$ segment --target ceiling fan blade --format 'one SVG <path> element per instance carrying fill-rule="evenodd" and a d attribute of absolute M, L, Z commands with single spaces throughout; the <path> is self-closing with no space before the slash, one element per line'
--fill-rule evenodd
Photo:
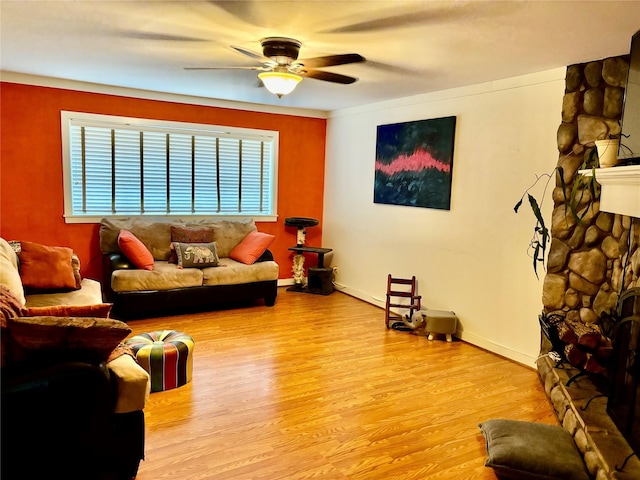
<path fill-rule="evenodd" d="M 204 42 L 209 40 L 202 38 L 188 36 L 167 34 L 163 33 L 145 32 L 129 30 L 115 33 L 118 36 L 134 39 L 157 41 L 189 42 Z"/>
<path fill-rule="evenodd" d="M 432 10 L 427 10 L 422 12 L 411 12 L 359 22 L 344 26 L 321 31 L 320 33 L 358 33 L 374 31 L 379 31 L 408 26 L 418 25 L 425 21 L 433 20 L 436 15 Z"/>
<path fill-rule="evenodd" d="M 252 70 L 256 71 L 270 71 L 271 69 L 266 67 L 258 66 L 222 66 L 220 67 L 182 67 L 186 70 L 205 70 L 228 69 Z"/>
<path fill-rule="evenodd" d="M 358 54 L 354 53 L 347 54 L 333 55 L 298 60 L 296 63 L 300 63 L 306 67 L 316 68 L 355 63 L 365 61 L 365 58 Z"/>
<path fill-rule="evenodd" d="M 232 45 L 231 44 L 231 48 L 232 48 L 238 52 L 245 55 L 257 60 L 261 62 L 272 62 L 272 60 L 263 56 L 263 55 L 244 48 Z"/>
<path fill-rule="evenodd" d="M 357 78 L 340 74 L 318 70 L 310 69 L 306 69 L 299 72 L 299 74 L 306 77 L 335 83 L 346 84 L 351 84 L 357 81 Z"/>
<path fill-rule="evenodd" d="M 408 11 L 400 12 L 397 6 L 391 9 L 378 11 L 379 18 L 361 21 L 339 27 L 323 29 L 317 32 L 321 34 L 332 33 L 360 33 L 381 31 L 407 27 L 423 27 L 428 24 L 435 24 L 442 25 L 457 20 L 465 20 L 476 21 L 490 13 L 493 18 L 497 14 L 504 15 L 518 8 L 510 2 L 501 2 L 499 7 L 492 3 L 480 2 L 435 2 L 426 9 L 421 3 L 429 4 L 431 2 L 416 2 L 417 6 Z"/>

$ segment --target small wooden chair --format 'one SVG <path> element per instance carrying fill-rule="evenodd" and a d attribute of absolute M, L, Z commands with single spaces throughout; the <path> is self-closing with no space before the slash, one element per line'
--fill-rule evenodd
<path fill-rule="evenodd" d="M 400 309 L 405 309 L 409 310 L 409 318 L 411 318 L 414 312 L 421 309 L 421 296 L 416 295 L 416 279 L 414 275 L 410 279 L 396 278 L 389 274 L 388 276 L 387 287 L 385 313 L 385 324 L 388 329 L 392 327 L 390 323 L 391 318 L 396 318 L 403 319 L 400 314 L 391 311 L 391 308 Z M 403 304 L 401 300 L 392 300 L 392 297 L 397 297 L 400 299 L 408 299 Z"/>

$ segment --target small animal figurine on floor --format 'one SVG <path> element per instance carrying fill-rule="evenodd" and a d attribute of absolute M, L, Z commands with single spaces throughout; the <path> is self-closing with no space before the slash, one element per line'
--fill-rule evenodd
<path fill-rule="evenodd" d="M 419 311 L 414 312 L 412 316 L 410 317 L 406 315 L 402 317 L 403 323 L 412 330 L 415 330 L 419 328 L 424 326 L 426 320 L 426 316 L 422 310 L 417 310 Z"/>

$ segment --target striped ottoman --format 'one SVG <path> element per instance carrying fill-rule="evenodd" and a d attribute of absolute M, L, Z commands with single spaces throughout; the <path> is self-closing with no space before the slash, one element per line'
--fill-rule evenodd
<path fill-rule="evenodd" d="M 149 374 L 151 378 L 151 392 L 169 390 L 183 385 L 189 382 L 192 376 L 194 342 L 192 337 L 184 333 L 170 330 L 163 330 L 149 333 L 143 333 L 129 338 L 125 342 L 134 352 L 139 363 Z"/>

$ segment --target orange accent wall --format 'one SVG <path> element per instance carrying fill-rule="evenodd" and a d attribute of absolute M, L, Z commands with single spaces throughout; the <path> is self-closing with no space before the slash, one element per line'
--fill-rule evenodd
<path fill-rule="evenodd" d="M 271 248 L 280 267 L 279 279 L 291 278 L 292 253 L 287 248 L 296 244 L 296 228 L 284 227 L 284 219 L 293 215 L 320 219 L 320 225 L 307 230 L 306 245 L 321 246 L 322 232 L 326 120 L 301 116 L 274 114 L 110 95 L 3 82 L 0 86 L 0 235 L 7 240 L 26 240 L 49 245 L 72 247 L 80 257 L 83 276 L 102 280 L 102 255 L 99 251 L 98 224 L 66 224 L 64 220 L 61 133 L 60 111 L 64 110 L 156 119 L 274 130 L 280 133 L 278 177 L 278 222 L 258 222 L 258 229 L 277 236 Z M 315 260 L 312 255 L 305 266 L 313 266 Z"/>

